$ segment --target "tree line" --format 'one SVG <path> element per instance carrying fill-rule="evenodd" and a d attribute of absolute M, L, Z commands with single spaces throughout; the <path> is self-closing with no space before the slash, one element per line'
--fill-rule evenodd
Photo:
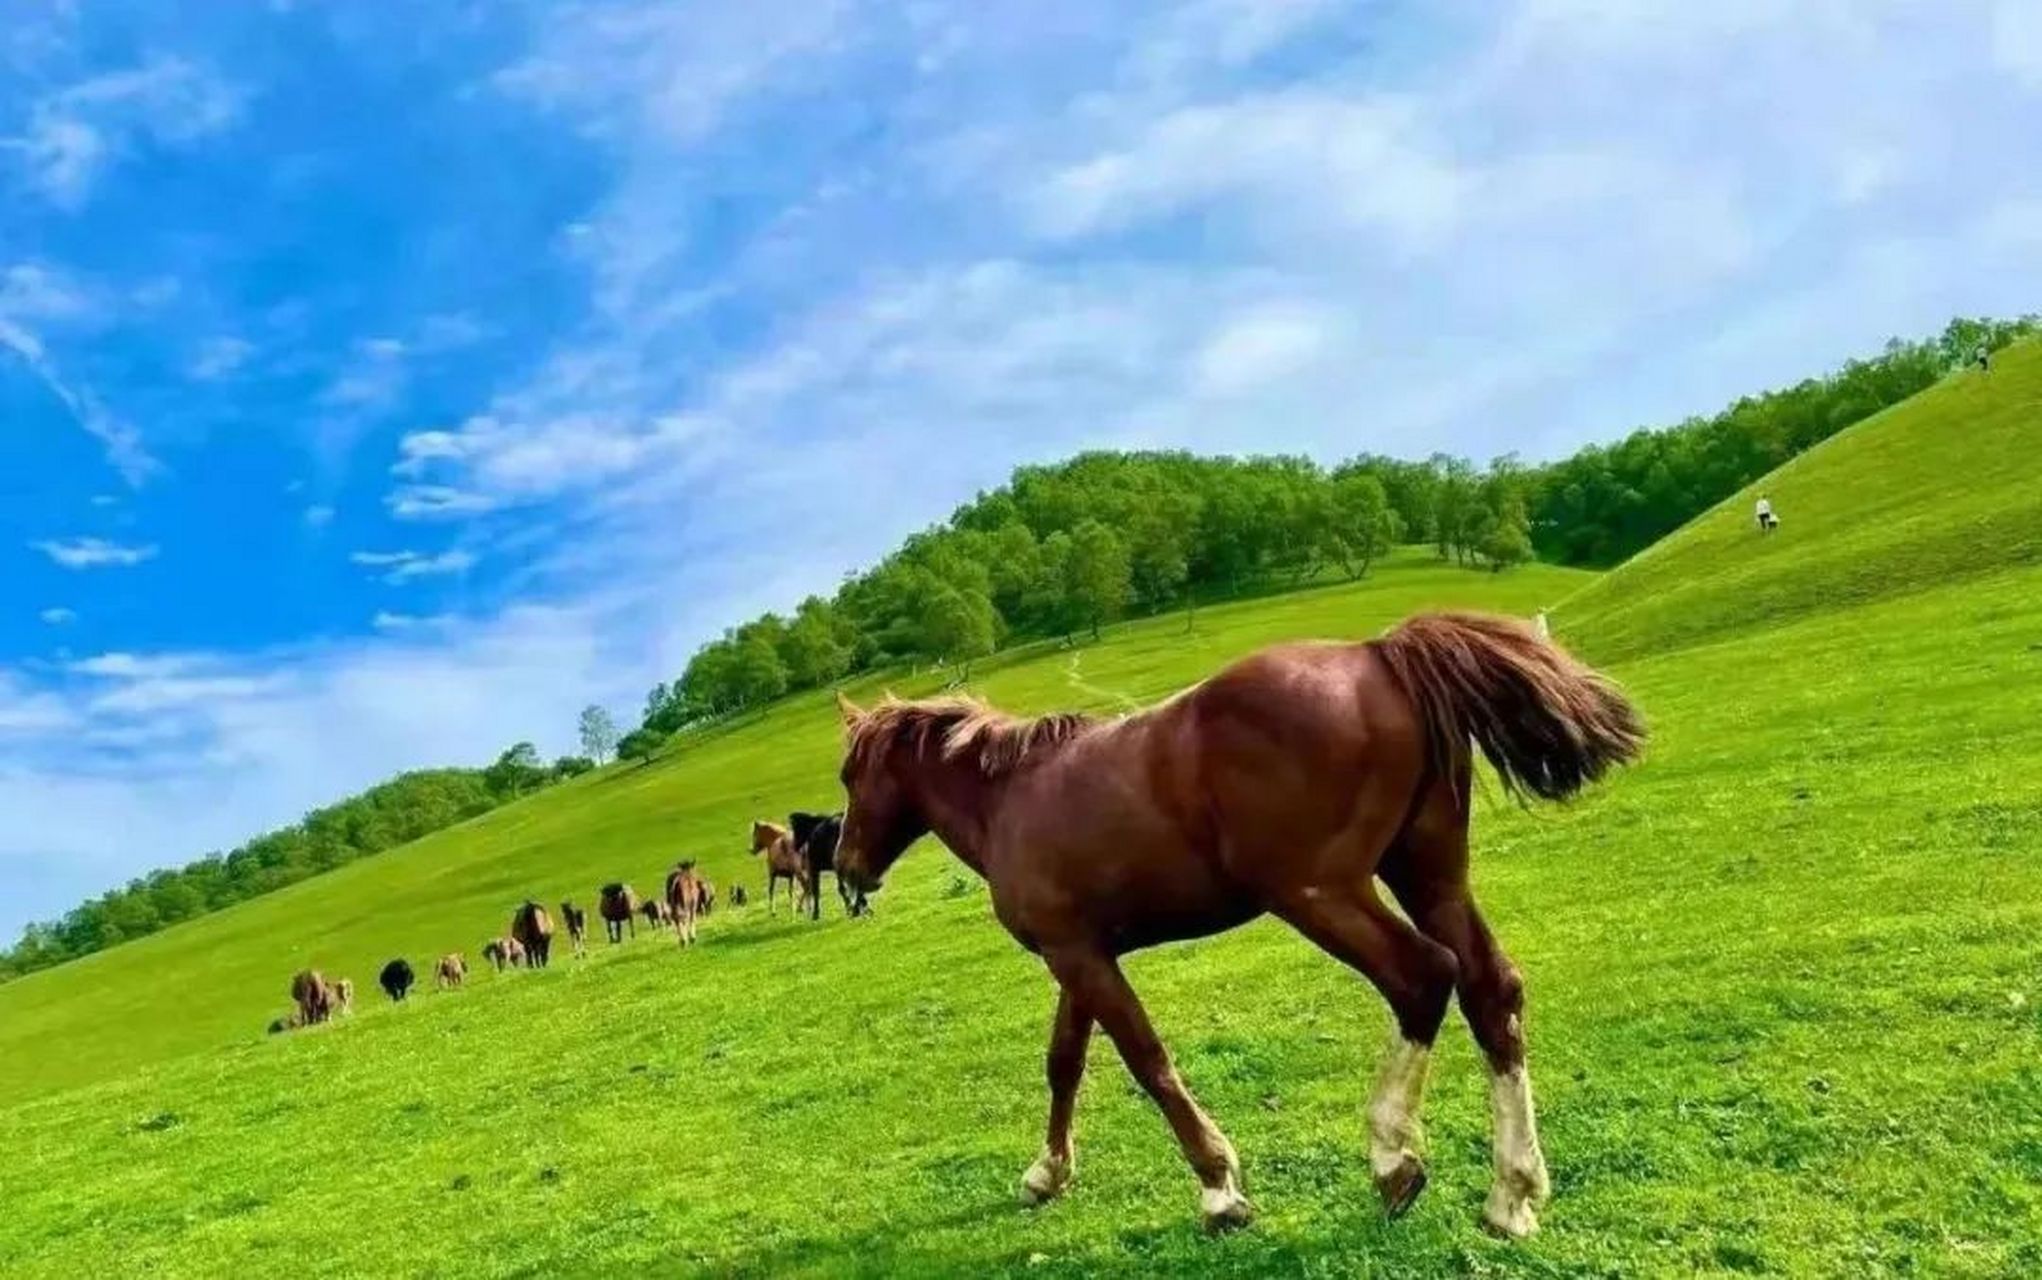
<path fill-rule="evenodd" d="M 0 982 L 64 962 L 271 891 L 460 823 L 516 798 L 596 767 L 594 759 L 570 755 L 545 764 L 531 743 L 521 741 L 484 769 L 448 768 L 407 772 L 330 806 L 314 810 L 297 823 L 265 833 L 228 852 L 211 854 L 179 868 L 162 869 L 82 903 L 54 922 L 28 924 L 16 946 L 0 954 Z"/>
<path fill-rule="evenodd" d="M 650 690 L 639 728 L 622 739 L 620 755 L 643 758 L 683 726 L 710 722 L 861 671 L 904 664 L 949 666 L 966 679 L 972 662 L 1016 641 L 1098 634 L 1104 624 L 1337 573 L 1358 579 L 1386 549 L 1403 541 L 1431 545 L 1440 557 L 1475 568 L 1503 569 L 1532 557 L 1595 568 L 1617 564 L 1808 447 L 1932 384 L 1951 369 L 2037 329 L 2037 317 L 2011 321 L 1955 320 L 1933 339 L 1889 342 L 1879 354 L 1790 387 L 1742 399 L 1713 416 L 1632 434 L 1552 463 L 1527 467 L 1508 455 L 1485 465 L 1441 453 L 1420 462 L 1366 454 L 1329 468 L 1303 457 L 1201 457 L 1175 452 L 1087 453 L 1055 465 L 1020 467 L 1005 486 L 977 496 L 940 525 L 916 534 L 875 567 L 849 577 L 831 597 L 810 596 L 789 614 L 769 613 L 729 630 L 697 651 L 678 679 Z"/>
<path fill-rule="evenodd" d="M 1014 642 L 1098 635 L 1106 624 L 1336 575 L 1358 580 L 1392 546 L 1415 542 L 1470 570 L 1501 571 L 1531 558 L 1600 568 L 1618 563 L 1809 447 L 1927 387 L 1953 369 L 2042 327 L 2042 317 L 2008 321 L 1956 319 L 1932 339 L 1890 342 L 1878 354 L 1792 386 L 1741 399 L 1712 416 L 1645 430 L 1540 466 L 1506 456 L 1482 465 L 1444 453 L 1419 461 L 1364 454 L 1328 468 L 1303 457 L 1202 457 L 1180 452 L 1090 452 L 1053 465 L 1026 466 L 835 590 L 732 628 L 696 652 L 678 677 L 649 691 L 637 729 L 621 735 L 601 707 L 584 710 L 579 727 L 585 755 L 545 764 L 522 742 L 484 770 L 439 770 L 404 775 L 231 852 L 153 875 L 80 906 L 56 923 L 31 925 L 13 951 L 0 953 L 0 978 L 63 961 L 416 838 L 617 755 L 645 759 L 678 730 L 714 722 L 856 673 L 898 665 L 946 666 L 964 680 L 974 662 Z"/>

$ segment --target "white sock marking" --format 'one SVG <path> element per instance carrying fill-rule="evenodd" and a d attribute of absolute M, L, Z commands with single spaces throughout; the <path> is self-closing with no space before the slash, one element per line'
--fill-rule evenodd
<path fill-rule="evenodd" d="M 1390 1176 L 1401 1166 L 1407 1154 L 1413 1154 L 1420 1143 L 1421 1128 L 1419 1119 L 1429 1066 L 1431 1048 L 1398 1036 L 1385 1060 L 1368 1110 L 1371 1167 L 1378 1179 Z"/>

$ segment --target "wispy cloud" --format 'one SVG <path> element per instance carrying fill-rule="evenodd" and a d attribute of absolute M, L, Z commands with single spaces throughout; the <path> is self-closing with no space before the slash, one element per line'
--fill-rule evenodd
<path fill-rule="evenodd" d="M 109 463 L 133 487 L 161 468 L 145 447 L 138 429 L 106 407 L 91 387 L 67 379 L 43 335 L 47 328 L 98 324 L 102 317 L 102 305 L 92 292 L 63 273 L 40 263 L 16 263 L 0 274 L 0 353 L 11 353 L 63 408 L 76 425 L 101 443 Z"/>
<path fill-rule="evenodd" d="M 240 370 L 255 350 L 253 344 L 233 336 L 219 336 L 205 342 L 194 355 L 188 368 L 189 377 L 201 381 L 216 381 L 226 378 Z"/>
<path fill-rule="evenodd" d="M 191 63 L 175 57 L 161 57 L 131 69 L 93 76 L 43 97 L 32 106 L 25 132 L 3 143 L 18 154 L 28 187 L 56 205 L 74 208 L 89 199 L 99 175 L 140 136 L 164 146 L 186 146 L 232 124 L 240 107 L 238 94 L 224 82 Z"/>
<path fill-rule="evenodd" d="M 56 606 L 42 609 L 38 615 L 40 621 L 51 626 L 64 626 L 76 621 L 78 616 L 75 611 L 67 607 Z"/>
<path fill-rule="evenodd" d="M 395 584 L 418 578 L 463 573 L 472 568 L 479 558 L 467 550 L 455 548 L 434 554 L 406 550 L 391 552 L 374 552 L 358 551 L 350 554 L 350 562 L 360 566 L 388 570 L 382 576 L 385 581 Z"/>
<path fill-rule="evenodd" d="M 443 614 L 427 615 L 409 615 L 385 610 L 376 612 L 372 619 L 372 626 L 378 631 L 388 633 L 430 631 L 441 629 L 453 623 L 451 616 Z"/>
<path fill-rule="evenodd" d="M 159 553 L 156 544 L 133 545 L 116 543 L 102 538 L 88 536 L 61 540 L 40 540 L 30 544 L 61 567 L 77 570 L 104 567 L 130 567 L 152 559 Z"/>

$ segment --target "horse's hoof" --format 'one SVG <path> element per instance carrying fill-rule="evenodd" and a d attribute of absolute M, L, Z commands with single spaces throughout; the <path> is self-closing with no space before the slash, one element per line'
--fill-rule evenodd
<path fill-rule="evenodd" d="M 1210 1234 L 1221 1234 L 1246 1227 L 1253 1221 L 1254 1212 L 1251 1202 L 1234 1186 L 1230 1185 L 1222 1188 L 1202 1188 L 1200 1199 L 1204 1229 Z"/>
<path fill-rule="evenodd" d="M 1062 1196 L 1074 1178 L 1073 1162 L 1043 1154 L 1027 1171 L 1022 1179 L 1021 1198 L 1026 1207 L 1036 1207 Z"/>
<path fill-rule="evenodd" d="M 1376 1184 L 1388 1217 L 1393 1219 L 1401 1216 L 1411 1207 L 1427 1184 L 1428 1176 L 1423 1160 L 1414 1154 L 1406 1153 L 1396 1167 L 1386 1174 L 1377 1177 Z"/>
<path fill-rule="evenodd" d="M 1527 1197 L 1502 1185 L 1492 1188 L 1485 1205 L 1483 1215 L 1484 1225 L 1495 1234 L 1510 1240 L 1525 1240 L 1538 1232 L 1538 1223 L 1532 1201 Z"/>

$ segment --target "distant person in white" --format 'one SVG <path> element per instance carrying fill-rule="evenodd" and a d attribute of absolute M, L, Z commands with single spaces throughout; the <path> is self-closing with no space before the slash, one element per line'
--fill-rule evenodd
<path fill-rule="evenodd" d="M 1768 497 L 1762 496 L 1756 502 L 1755 517 L 1758 528 L 1762 534 L 1770 532 L 1778 527 L 1779 523 Z"/>

